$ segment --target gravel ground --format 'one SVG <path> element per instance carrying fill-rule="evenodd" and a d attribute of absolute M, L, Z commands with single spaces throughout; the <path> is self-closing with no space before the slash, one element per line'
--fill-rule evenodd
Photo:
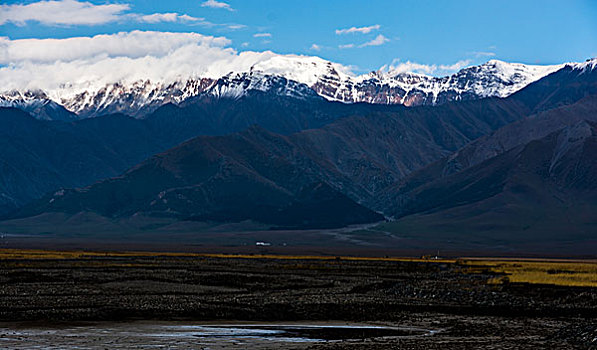
<path fill-rule="evenodd" d="M 0 260 L 0 321 L 2 348 L 30 348 L 38 342 L 66 346 L 75 339 L 64 334 L 20 336 L 18 332 L 53 329 L 58 325 L 67 330 L 81 322 L 96 335 L 83 337 L 82 347 L 92 348 L 119 347 L 103 329 L 118 326 L 131 334 L 139 330 L 139 320 L 153 326 L 160 322 L 174 322 L 176 326 L 216 321 L 225 323 L 235 320 L 276 323 L 290 322 L 342 324 L 346 322 L 394 327 L 411 327 L 433 331 L 429 334 L 410 336 L 370 336 L 319 342 L 287 343 L 262 339 L 255 343 L 226 343 L 226 348 L 394 349 L 462 349 L 597 348 L 597 289 L 520 284 L 488 285 L 487 280 L 495 276 L 488 274 L 466 274 L 456 265 L 431 262 L 407 262 L 324 260 L 298 260 L 174 257 L 116 257 L 101 258 L 62 260 Z M 204 346 L 198 341 L 183 345 L 168 339 L 143 338 L 139 334 L 129 337 L 129 347 L 153 344 L 173 348 L 217 348 L 222 344 L 216 340 Z"/>

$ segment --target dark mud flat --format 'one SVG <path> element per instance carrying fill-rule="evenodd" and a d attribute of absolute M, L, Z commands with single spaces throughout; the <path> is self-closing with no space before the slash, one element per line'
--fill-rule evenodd
<path fill-rule="evenodd" d="M 288 259 L 222 258 L 167 256 L 119 256 L 68 259 L 0 259 L 0 348 L 62 347 L 101 348 L 160 346 L 178 348 L 393 349 L 495 349 L 564 348 L 591 349 L 597 346 L 597 292 L 596 288 L 519 284 L 487 284 L 488 280 L 497 276 L 487 271 L 472 273 L 458 264 L 435 262 L 369 261 Z M 222 330 L 236 329 L 216 337 L 218 328 Z M 246 333 L 239 339 L 234 332 Z"/>

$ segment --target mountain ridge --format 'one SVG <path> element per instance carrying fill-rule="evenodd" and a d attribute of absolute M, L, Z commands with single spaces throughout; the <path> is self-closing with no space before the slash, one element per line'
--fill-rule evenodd
<path fill-rule="evenodd" d="M 279 55 L 253 65 L 247 72 L 232 72 L 220 77 L 183 78 L 170 82 L 137 81 L 128 83 L 118 82 L 101 87 L 79 90 L 72 88 L 40 93 L 49 101 L 82 118 L 99 116 L 111 113 L 121 113 L 136 117 L 146 116 L 162 105 L 169 103 L 180 104 L 190 98 L 205 94 L 222 97 L 238 97 L 251 90 L 269 91 L 284 95 L 308 97 L 320 96 L 328 100 L 346 103 L 399 104 L 407 106 L 436 105 L 452 101 L 476 99 L 490 97 L 506 97 L 543 77 L 568 65 L 536 66 L 492 60 L 480 65 L 468 67 L 448 76 L 436 77 L 393 70 L 384 71 L 380 70 L 362 75 L 352 75 L 342 66 L 317 57 L 285 55 Z M 40 103 L 41 99 L 10 99 L 10 96 L 31 95 L 29 91 L 9 91 L 0 94 L 0 105 L 34 109 L 27 106 Z"/>

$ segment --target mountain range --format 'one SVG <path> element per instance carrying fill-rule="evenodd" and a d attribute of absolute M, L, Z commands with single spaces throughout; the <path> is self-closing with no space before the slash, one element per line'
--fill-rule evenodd
<path fill-rule="evenodd" d="M 419 77 L 434 86 L 444 86 L 407 103 L 404 98 L 420 92 L 402 90 L 402 99 L 357 101 L 336 98 L 316 85 L 325 80 L 329 87 L 346 78 L 342 72 L 336 71 L 337 80 L 299 78 L 257 71 L 231 74 L 208 83 L 194 82 L 205 89 L 177 101 L 167 100 L 135 105 L 125 114 L 102 114 L 122 110 L 122 102 L 111 102 L 100 112 L 76 113 L 48 98 L 47 108 L 62 112 L 41 117 L 42 108 L 26 110 L 25 105 L 1 108 L 3 149 L 0 153 L 0 189 L 5 220 L 0 228 L 30 227 L 50 233 L 55 222 L 38 225 L 52 215 L 67 218 L 83 214 L 101 217 L 101 223 L 147 218 L 183 222 L 253 222 L 268 230 L 328 228 L 383 221 L 377 230 L 435 244 L 513 248 L 548 242 L 592 244 L 597 229 L 597 162 L 597 59 L 581 63 L 539 68 L 492 61 L 445 78 L 385 73 L 376 82 Z M 363 96 L 364 84 L 350 96 Z"/>
<path fill-rule="evenodd" d="M 0 106 L 20 108 L 41 119 L 62 120 L 92 117 L 115 113 L 120 113 L 135 117 L 144 117 L 163 105 L 169 103 L 177 105 L 200 95 L 237 98 L 249 91 L 270 91 L 280 95 L 300 97 L 316 94 L 328 100 L 349 103 L 397 104 L 406 106 L 435 105 L 451 101 L 470 100 L 488 97 L 506 97 L 533 82 L 564 67 L 566 65 L 536 66 L 491 60 L 484 64 L 465 68 L 454 74 L 442 78 L 393 70 L 381 70 L 358 76 L 346 71 L 346 67 L 315 57 L 287 55 L 277 55 L 250 67 L 248 71 L 232 72 L 220 77 L 190 77 L 168 82 L 154 82 L 147 80 L 128 82 L 116 82 L 102 87 L 91 83 L 85 88 L 76 88 L 67 83 L 53 91 L 30 90 L 17 91 L 13 90 L 0 93 Z"/>

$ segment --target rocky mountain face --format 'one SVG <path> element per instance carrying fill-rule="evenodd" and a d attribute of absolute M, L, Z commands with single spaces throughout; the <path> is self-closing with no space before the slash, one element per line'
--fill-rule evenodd
<path fill-rule="evenodd" d="M 84 90 L 71 97 L 61 97 L 58 102 L 81 118 L 93 117 L 115 113 L 120 113 L 132 116 L 139 116 L 149 114 L 161 106 L 170 103 L 177 104 L 190 97 L 199 95 L 214 84 L 213 79 L 190 79 L 183 82 L 179 81 L 167 84 L 163 83 L 153 83 L 149 81 L 138 81 L 131 84 L 116 83 L 105 86 L 96 91 L 90 90 Z"/>
<path fill-rule="evenodd" d="M 385 72 L 375 72 L 352 79 L 343 79 L 332 71 L 320 81 L 312 86 L 319 94 L 331 100 L 354 103 L 361 102 L 384 104 L 401 104 L 407 106 L 432 105 L 442 104 L 451 101 L 471 100 L 489 97 L 506 97 L 533 82 L 560 69 L 564 65 L 548 66 L 534 66 L 491 60 L 484 64 L 463 69 L 452 75 L 441 77 L 434 77 L 418 74 L 391 71 Z"/>
<path fill-rule="evenodd" d="M 237 98 L 250 91 L 267 91 L 285 96 L 306 97 L 318 95 L 328 100 L 349 103 L 397 104 L 406 106 L 435 105 L 452 101 L 471 100 L 488 97 L 506 97 L 547 75 L 561 69 L 565 65 L 543 66 L 533 66 L 492 60 L 482 65 L 466 68 L 450 76 L 434 77 L 418 74 L 393 71 L 380 71 L 358 76 L 351 74 L 342 66 L 316 57 L 296 56 L 276 56 L 255 65 L 245 72 L 232 72 L 219 78 L 195 77 L 169 82 L 138 81 L 126 83 L 120 82 L 98 87 L 76 88 L 67 84 L 54 91 L 32 93 L 11 91 L 0 94 L 0 106 L 12 106 L 36 112 L 37 105 L 49 102 L 58 105 L 82 118 L 93 117 L 113 113 L 121 113 L 136 117 L 146 116 L 164 104 L 180 104 L 190 98 L 202 95 Z M 40 118 L 48 118 L 42 112 Z"/>

